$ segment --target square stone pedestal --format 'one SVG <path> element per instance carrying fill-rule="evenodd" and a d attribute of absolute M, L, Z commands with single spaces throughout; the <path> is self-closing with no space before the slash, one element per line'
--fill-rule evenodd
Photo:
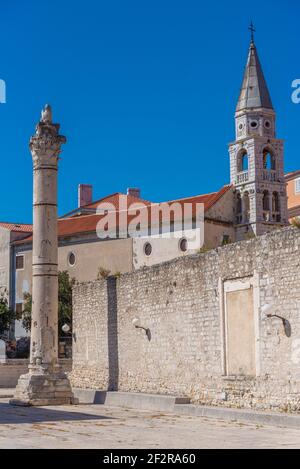
<path fill-rule="evenodd" d="M 14 398 L 10 400 L 10 405 L 27 406 L 36 406 L 59 405 L 67 405 L 73 403 L 73 396 L 70 383 L 65 373 L 61 371 L 57 373 L 30 373 L 20 376 L 15 392 Z"/>

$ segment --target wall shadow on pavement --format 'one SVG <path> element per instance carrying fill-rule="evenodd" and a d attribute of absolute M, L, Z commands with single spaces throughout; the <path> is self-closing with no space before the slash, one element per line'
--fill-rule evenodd
<path fill-rule="evenodd" d="M 43 407 L 31 407 L 13 406 L 6 402 L 0 402 L 0 425 L 7 424 L 36 423 L 42 423 L 60 421 L 72 421 L 95 420 L 115 420 L 114 418 L 101 415 L 97 415 L 89 413 L 77 411 L 69 411 Z"/>
<path fill-rule="evenodd" d="M 117 391 L 119 383 L 119 361 L 118 338 L 118 315 L 117 292 L 117 278 L 112 276 L 107 278 L 107 300 L 108 308 L 107 312 L 108 354 L 108 370 L 109 374 L 108 379 L 108 391 Z"/>

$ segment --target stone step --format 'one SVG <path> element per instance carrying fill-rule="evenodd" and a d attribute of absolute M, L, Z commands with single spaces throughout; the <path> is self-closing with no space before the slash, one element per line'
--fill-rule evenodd
<path fill-rule="evenodd" d="M 79 403 L 92 404 L 104 404 L 108 406 L 130 408 L 138 410 L 147 410 L 160 411 L 173 412 L 175 404 L 176 405 L 190 404 L 190 399 L 185 397 L 176 396 L 160 395 L 141 393 L 104 391 L 100 391 L 88 389 L 73 388 L 72 390 L 75 398 Z"/>
<path fill-rule="evenodd" d="M 293 428 L 300 428 L 300 413 L 292 414 L 287 414 L 269 411 L 256 411 L 252 409 L 238 409 L 232 408 L 207 406 L 190 404 L 190 398 L 182 397 L 126 392 L 109 392 L 96 390 L 73 388 L 74 397 L 77 403 L 86 404 L 104 404 L 108 406 L 130 408 L 138 410 L 164 411 L 178 415 L 200 417 L 226 421 L 244 422 L 250 424 L 288 427 Z"/>
<path fill-rule="evenodd" d="M 0 399 L 3 398 L 9 398 L 13 397 L 15 390 L 15 388 L 0 388 Z"/>
<path fill-rule="evenodd" d="M 300 414 L 288 414 L 269 411 L 258 411 L 251 409 L 240 409 L 221 407 L 205 406 L 189 404 L 182 406 L 175 405 L 173 411 L 176 415 L 195 416 L 220 420 L 229 421 L 244 422 L 250 424 L 278 426 L 293 428 L 300 428 Z"/>

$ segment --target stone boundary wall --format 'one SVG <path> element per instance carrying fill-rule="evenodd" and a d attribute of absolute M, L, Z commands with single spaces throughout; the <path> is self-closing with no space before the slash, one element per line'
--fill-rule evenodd
<path fill-rule="evenodd" d="M 20 375 L 27 373 L 28 369 L 29 359 L 7 359 L 5 363 L 0 363 L 0 388 L 12 388 L 16 387 Z M 72 368 L 72 359 L 60 359 L 59 362 L 63 368 L 65 372 L 70 372 Z"/>
<path fill-rule="evenodd" d="M 115 278 L 75 286 L 73 294 L 73 370 L 70 376 L 74 387 L 98 389 L 183 395 L 191 398 L 192 402 L 205 404 L 264 409 L 271 408 L 286 411 L 300 411 L 300 229 L 289 227 L 250 240 L 228 245 L 206 253 L 190 256 L 147 268 Z M 224 284 L 238 279 L 242 281 L 253 278 L 254 298 L 256 368 L 255 376 L 229 376 L 226 372 L 225 361 Z M 273 312 L 284 317 L 288 322 L 291 331 L 285 331 L 281 318 L 268 318 L 261 308 L 268 303 L 274 305 Z M 140 318 L 142 325 L 150 330 L 151 337 L 150 341 L 143 330 L 134 328 L 131 321 L 136 317 Z"/>

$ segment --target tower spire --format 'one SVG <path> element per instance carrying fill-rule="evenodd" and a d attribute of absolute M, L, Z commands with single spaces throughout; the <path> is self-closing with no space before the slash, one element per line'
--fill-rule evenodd
<path fill-rule="evenodd" d="M 264 75 L 258 55 L 256 47 L 254 43 L 254 28 L 252 22 L 250 28 L 251 32 L 251 40 L 247 62 L 242 85 L 236 111 L 249 110 L 260 108 L 269 109 L 274 110 L 266 81 Z"/>

